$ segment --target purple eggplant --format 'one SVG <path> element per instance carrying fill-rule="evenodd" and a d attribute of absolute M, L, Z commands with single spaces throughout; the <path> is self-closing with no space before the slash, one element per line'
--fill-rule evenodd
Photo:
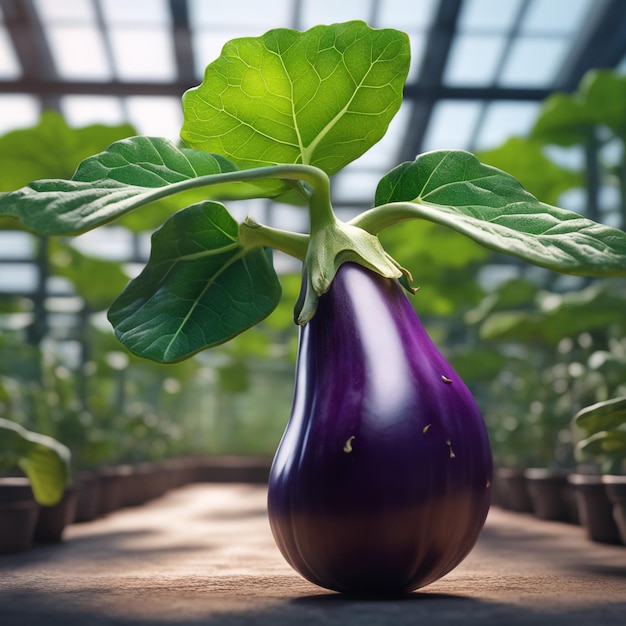
<path fill-rule="evenodd" d="M 293 410 L 271 468 L 268 496 L 269 520 L 277 545 L 290 565 L 312 583 L 333 590 L 350 593 L 403 593 L 422 587 L 442 577 L 460 563 L 472 549 L 484 524 L 491 498 L 492 458 L 485 424 L 469 390 L 432 343 L 399 283 L 350 262 L 341 266 L 328 292 L 320 297 L 316 315 L 301 329 Z"/>

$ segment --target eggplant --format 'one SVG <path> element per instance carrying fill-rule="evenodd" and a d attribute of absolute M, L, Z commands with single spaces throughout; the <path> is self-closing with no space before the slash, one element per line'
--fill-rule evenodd
<path fill-rule="evenodd" d="M 342 264 L 327 293 L 320 296 L 316 314 L 300 331 L 293 410 L 271 467 L 268 489 L 268 516 L 276 544 L 289 564 L 305 578 L 319 586 L 336 591 L 355 594 L 407 593 L 437 580 L 458 565 L 472 549 L 483 526 L 491 502 L 492 458 L 486 426 L 471 393 L 432 343 L 398 280 L 385 278 L 355 263 Z"/>

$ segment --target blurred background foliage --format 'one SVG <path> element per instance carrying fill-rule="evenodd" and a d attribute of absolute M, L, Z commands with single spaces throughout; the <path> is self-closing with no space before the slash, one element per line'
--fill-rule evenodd
<path fill-rule="evenodd" d="M 297 337 L 291 314 L 301 284 L 297 270 L 281 274 L 284 295 L 278 308 L 265 321 L 224 345 L 175 365 L 159 365 L 132 356 L 114 339 L 103 312 L 138 268 L 143 243 L 163 217 L 182 205 L 178 198 L 125 217 L 118 223 L 136 244 L 137 256 L 129 262 L 88 254 L 71 240 L 33 238 L 33 254 L 40 268 L 40 285 L 58 279 L 65 281 L 76 304 L 68 328 L 56 335 L 54 302 L 48 297 L 9 295 L 0 298 L 0 414 L 40 433 L 52 435 L 71 448 L 76 470 L 110 463 L 146 461 L 184 455 L 274 453 L 290 412 Z M 436 343 L 472 389 L 487 421 L 497 462 L 503 466 L 568 468 L 574 466 L 573 448 L 577 435 L 571 416 L 586 405 L 626 393 L 626 283 L 622 280 L 591 280 L 557 275 L 489 252 L 456 233 L 431 223 L 411 222 L 388 229 L 380 236 L 387 251 L 412 272 L 419 291 L 411 300 Z M 500 147 L 478 155 L 483 161 L 514 174 L 540 200 L 576 210 L 596 220 L 623 228 L 626 224 L 626 78 L 609 71 L 593 71 L 586 76 L 575 93 L 552 95 L 544 104 L 529 137 L 512 137 Z M 37 126 L 0 137 L 0 192 L 15 189 L 36 178 L 70 177 L 80 160 L 135 132 L 129 126 L 70 128 L 59 115 L 45 112 Z M 16 225 L 3 220 L 0 228 L 13 229 Z"/>

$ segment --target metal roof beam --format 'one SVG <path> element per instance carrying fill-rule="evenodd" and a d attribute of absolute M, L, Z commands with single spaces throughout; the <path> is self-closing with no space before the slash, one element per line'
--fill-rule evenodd
<path fill-rule="evenodd" d="M 172 19 L 172 34 L 177 71 L 178 83 L 190 83 L 197 82 L 195 70 L 192 36 L 189 17 L 189 12 L 187 0 L 169 0 L 169 7 Z"/>
<path fill-rule="evenodd" d="M 55 65 L 43 29 L 32 0 L 0 0 L 0 5 L 4 16 L 4 20 L 22 70 L 22 78 L 20 82 L 29 87 L 25 92 L 33 94 L 39 81 L 54 79 L 58 77 Z M 42 103 L 43 107 L 58 109 L 58 98 L 52 94 L 45 94 Z"/>
<path fill-rule="evenodd" d="M 571 53 L 554 85 L 554 90 L 567 91 L 575 90 L 584 74 L 589 70 L 595 68 L 615 68 L 626 55 L 626 3 L 622 0 L 595 0 L 585 26 L 579 36 Z"/>
<path fill-rule="evenodd" d="M 412 160 L 420 151 L 428 124 L 430 120 L 435 103 L 441 92 L 442 76 L 445 69 L 461 8 L 463 2 L 459 0 L 441 0 L 427 40 L 425 52 L 417 84 L 414 90 L 420 93 L 420 97 L 414 102 L 414 106 L 408 125 L 409 132 L 399 151 L 399 161 Z M 413 90 L 407 88 L 405 95 L 410 98 Z"/>
<path fill-rule="evenodd" d="M 0 81 L 0 91 L 4 93 L 24 93 L 44 97 L 54 97 L 67 94 L 76 95 L 100 95 L 124 97 L 129 96 L 180 96 L 188 89 L 197 85 L 198 81 L 166 83 L 138 83 L 115 81 L 104 82 L 78 81 L 71 81 L 67 82 L 46 80 L 36 81 L 23 79 L 16 81 Z"/>

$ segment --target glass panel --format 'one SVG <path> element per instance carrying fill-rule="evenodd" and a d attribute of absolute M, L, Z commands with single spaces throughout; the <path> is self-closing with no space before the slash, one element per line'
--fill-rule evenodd
<path fill-rule="evenodd" d="M 504 66 L 502 74 L 498 82 L 504 86 L 546 87 L 554 80 L 571 45 L 569 41 L 561 39 L 549 39 L 533 37 L 521 37 L 513 45 Z"/>
<path fill-rule="evenodd" d="M 593 4 L 592 0 L 532 0 L 521 26 L 522 32 L 529 34 L 537 34 L 544 33 L 565 35 L 577 32 L 580 28 L 588 14 Z"/>
<path fill-rule="evenodd" d="M 416 4 L 415 0 L 386 0 L 383 2 L 379 2 L 377 18 L 375 21 L 376 27 L 390 27 L 399 29 L 408 32 L 412 32 L 427 29 L 432 22 L 433 16 L 438 4 L 438 0 L 421 0 Z"/>
<path fill-rule="evenodd" d="M 308 232 L 309 218 L 306 210 L 278 203 L 272 203 L 269 212 L 269 225 L 274 225 L 279 228 L 296 232 Z"/>
<path fill-rule="evenodd" d="M 165 25 L 170 23 L 170 13 L 165 0 L 133 0 L 132 2 L 128 0 L 99 0 L 104 19 L 108 22 L 120 24 Z"/>
<path fill-rule="evenodd" d="M 92 81 L 107 80 L 111 79 L 111 70 L 107 57 L 104 43 L 101 33 L 95 25 L 69 26 L 52 24 L 45 28 L 53 58 L 61 78 L 72 80 L 88 80 Z"/>
<path fill-rule="evenodd" d="M 488 85 L 493 83 L 500 59 L 505 46 L 506 40 L 504 36 L 492 36 L 458 35 L 453 44 L 444 74 L 444 83 L 450 85 Z"/>
<path fill-rule="evenodd" d="M 337 0 L 302 0 L 300 18 L 298 28 L 307 29 L 319 24 L 328 24 L 353 20 L 363 20 L 369 22 L 372 17 L 372 0 L 343 0 L 340 2 Z"/>
<path fill-rule="evenodd" d="M 93 96 L 69 95 L 61 98 L 61 109 L 63 115 L 70 125 L 78 127 L 96 123 L 110 124 L 113 125 L 123 123 L 125 118 L 121 101 L 118 97 L 104 96 Z"/>
<path fill-rule="evenodd" d="M 382 139 L 362 156 L 347 166 L 348 168 L 365 169 L 377 169 L 383 172 L 387 171 L 398 164 L 397 159 L 398 159 L 399 147 L 405 136 L 410 133 L 410 129 L 407 128 L 413 108 L 413 103 L 405 99 L 400 109 L 389 125 L 387 132 Z"/>
<path fill-rule="evenodd" d="M 511 30 L 522 0 L 508 0 L 504 2 L 501 0 L 466 0 L 463 5 L 459 21 L 459 27 L 461 31 L 478 30 L 484 31 L 489 30 L 500 32 Z"/>
<path fill-rule="evenodd" d="M 95 21 L 96 15 L 92 0 L 35 0 L 36 9 L 43 20 L 56 20 L 70 22 L 76 22 Z"/>
<path fill-rule="evenodd" d="M 234 38 L 249 36 L 258 36 L 260 34 L 255 27 L 249 27 L 249 31 L 203 31 L 192 34 L 192 40 L 195 64 L 195 72 L 198 80 L 202 80 L 206 66 L 218 58 L 225 43 Z"/>
<path fill-rule="evenodd" d="M 40 110 L 39 101 L 34 97 L 24 94 L 10 94 L 6 95 L 0 95 L 0 135 L 17 128 L 22 128 L 31 126 L 35 124 L 39 118 Z"/>
<path fill-rule="evenodd" d="M 230 0 L 220 3 L 218 12 L 216 11 L 215 3 L 204 0 L 189 0 L 190 21 L 193 29 L 200 27 L 206 27 L 217 28 L 223 26 L 235 26 L 244 30 L 248 30 L 252 27 L 257 35 L 273 28 L 292 26 L 291 21 L 293 13 L 293 0 L 268 0 L 252 2 L 248 0 Z"/>
<path fill-rule="evenodd" d="M 5 27 L 0 25 L 0 77 L 4 79 L 16 79 L 20 77 L 22 73 L 12 43 Z"/>
<path fill-rule="evenodd" d="M 0 263 L 0 292 L 9 293 L 29 293 L 36 291 L 38 280 L 38 268 L 32 263 Z"/>
<path fill-rule="evenodd" d="M 333 179 L 333 200 L 337 202 L 362 203 L 372 207 L 377 184 L 384 174 L 384 171 L 363 170 L 354 168 L 347 168 L 339 174 Z"/>
<path fill-rule="evenodd" d="M 487 105 L 484 119 L 474 145 L 470 149 L 481 150 L 499 146 L 511 136 L 524 136 L 528 134 L 535 120 L 540 104 L 533 102 L 495 102 Z"/>
<path fill-rule="evenodd" d="M 422 64 L 427 42 L 427 38 L 425 33 L 418 33 L 409 35 L 411 50 L 411 58 L 410 67 L 406 82 L 408 84 L 413 83 L 417 81 Z"/>
<path fill-rule="evenodd" d="M 31 259 L 33 255 L 34 239 L 30 233 L 19 231 L 0 231 L 0 247 L 3 259 Z"/>
<path fill-rule="evenodd" d="M 175 142 L 179 141 L 180 130 L 182 123 L 182 111 L 180 98 L 174 97 L 135 96 L 126 98 L 126 104 L 129 122 L 137 129 L 139 135 L 159 136 L 167 138 Z"/>
<path fill-rule="evenodd" d="M 110 32 L 112 49 L 117 76 L 124 81 L 146 82 L 151 80 L 166 82 L 173 81 L 176 76 L 176 72 L 171 39 L 166 29 L 119 28 L 113 27 Z"/>
<path fill-rule="evenodd" d="M 471 138 L 483 107 L 483 103 L 476 101 L 448 101 L 444 100 L 436 104 L 424 139 L 422 151 L 445 149 L 468 149 Z"/>
<path fill-rule="evenodd" d="M 85 254 L 106 259 L 123 261 L 131 258 L 133 250 L 133 234 L 127 229 L 123 227 L 111 226 L 87 232 L 71 240 L 71 244 L 77 249 Z"/>

